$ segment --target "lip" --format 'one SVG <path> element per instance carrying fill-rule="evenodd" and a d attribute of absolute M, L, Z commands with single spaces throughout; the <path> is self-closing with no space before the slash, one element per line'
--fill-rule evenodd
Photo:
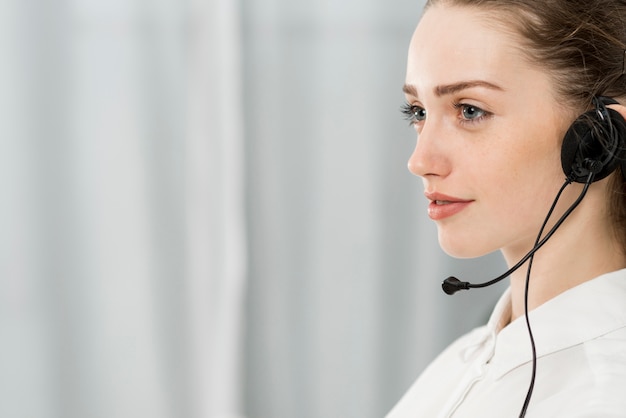
<path fill-rule="evenodd" d="M 424 194 L 430 202 L 428 209 L 428 216 L 435 221 L 447 218 L 457 214 L 469 206 L 474 200 L 463 199 L 435 192 L 425 192 Z"/>

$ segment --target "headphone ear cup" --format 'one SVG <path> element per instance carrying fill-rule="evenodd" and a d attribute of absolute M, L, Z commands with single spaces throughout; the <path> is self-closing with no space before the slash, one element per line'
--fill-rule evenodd
<path fill-rule="evenodd" d="M 626 123 L 620 113 L 601 104 L 601 108 L 589 111 L 577 118 L 567 131 L 563 140 L 561 151 L 561 158 L 562 168 L 567 177 L 573 182 L 586 183 L 591 171 L 595 171 L 594 182 L 603 179 L 612 173 L 621 162 L 624 151 L 623 143 L 626 133 Z"/>

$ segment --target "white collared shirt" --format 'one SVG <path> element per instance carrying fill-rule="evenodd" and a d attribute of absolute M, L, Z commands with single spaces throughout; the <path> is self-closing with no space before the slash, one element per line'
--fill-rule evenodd
<path fill-rule="evenodd" d="M 626 417 L 626 269 L 603 275 L 570 289 L 530 312 L 529 317 L 535 341 L 538 359 L 535 386 L 526 417 L 560 417 L 577 418 Z M 503 418 L 519 416 L 531 380 L 532 360 L 531 347 L 524 316 L 504 326 L 511 316 L 510 288 L 500 299 L 487 325 L 470 332 L 452 344 L 432 362 L 386 418 L 429 418 L 442 417 L 467 418 L 486 417 Z"/>

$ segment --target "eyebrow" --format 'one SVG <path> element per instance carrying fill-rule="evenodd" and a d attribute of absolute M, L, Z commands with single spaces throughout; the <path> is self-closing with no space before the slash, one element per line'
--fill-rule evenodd
<path fill-rule="evenodd" d="M 482 87 L 494 90 L 503 91 L 501 87 L 495 84 L 482 80 L 472 80 L 468 81 L 463 81 L 451 84 L 437 86 L 434 90 L 435 94 L 439 97 L 456 93 L 471 88 L 478 87 Z M 405 94 L 411 95 L 417 97 L 418 95 L 415 86 L 409 84 L 405 84 L 402 89 Z"/>

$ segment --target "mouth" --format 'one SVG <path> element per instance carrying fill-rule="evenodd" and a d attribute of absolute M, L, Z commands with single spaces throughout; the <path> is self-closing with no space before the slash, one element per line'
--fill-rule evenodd
<path fill-rule="evenodd" d="M 428 216 L 435 221 L 444 219 L 452 216 L 462 211 L 474 202 L 475 200 L 458 198 L 437 193 L 432 193 L 426 192 L 425 195 L 430 201 L 428 208 Z"/>
<path fill-rule="evenodd" d="M 441 205 L 456 203 L 466 203 L 474 200 L 459 198 L 455 197 L 436 192 L 424 192 L 425 197 L 432 202 L 436 204 Z"/>

